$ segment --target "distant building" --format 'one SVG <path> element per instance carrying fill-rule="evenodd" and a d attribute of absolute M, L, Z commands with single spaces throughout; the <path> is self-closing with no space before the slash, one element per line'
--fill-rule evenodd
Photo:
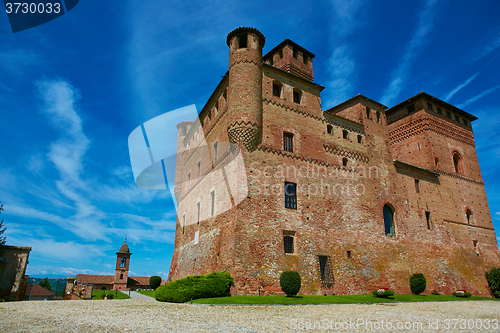
<path fill-rule="evenodd" d="M 55 299 L 56 295 L 55 293 L 49 290 L 44 288 L 37 284 L 33 284 L 35 285 L 27 285 L 26 290 L 25 288 L 24 300 L 51 300 Z"/>
<path fill-rule="evenodd" d="M 28 277 L 25 275 L 29 254 L 31 250 L 31 247 L 4 246 L 4 252 L 2 256 L 0 256 L 0 299 L 14 299 L 19 301 L 23 299 Z"/>
<path fill-rule="evenodd" d="M 91 293 L 92 289 L 99 290 L 104 287 L 108 290 L 116 290 L 125 291 L 139 289 L 149 289 L 149 276 L 131 277 L 128 276 L 131 254 L 128 246 L 126 240 L 116 254 L 117 256 L 115 270 L 115 275 L 97 275 L 79 274 L 75 277 L 68 277 L 65 292 L 65 299 L 80 299 L 91 298 Z M 82 291 L 81 295 L 78 295 L 80 290 Z"/>

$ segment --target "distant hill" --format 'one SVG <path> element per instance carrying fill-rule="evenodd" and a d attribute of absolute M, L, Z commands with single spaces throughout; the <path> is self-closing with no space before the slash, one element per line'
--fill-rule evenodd
<path fill-rule="evenodd" d="M 65 278 L 53 279 L 49 279 L 51 278 L 48 279 L 52 287 L 52 292 L 56 293 L 58 295 L 63 297 L 66 284 L 66 280 Z M 34 284 L 38 284 L 41 280 L 45 279 L 45 277 L 34 277 L 30 276 L 28 280 L 28 285 L 29 285 L 33 284 L 33 280 L 34 280 Z"/>

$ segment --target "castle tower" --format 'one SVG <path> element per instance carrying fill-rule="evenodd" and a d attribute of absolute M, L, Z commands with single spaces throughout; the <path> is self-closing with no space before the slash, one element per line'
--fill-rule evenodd
<path fill-rule="evenodd" d="M 126 240 L 116 254 L 117 256 L 114 281 L 113 290 L 128 290 L 127 287 L 128 274 L 131 254 L 128 246 Z"/>
<path fill-rule="evenodd" d="M 227 43 L 230 49 L 229 62 L 228 107 L 229 119 L 227 127 L 228 135 L 230 142 L 240 144 L 248 150 L 252 152 L 261 141 L 262 129 L 262 51 L 265 41 L 263 34 L 256 29 L 241 27 L 232 31 L 227 37 Z"/>

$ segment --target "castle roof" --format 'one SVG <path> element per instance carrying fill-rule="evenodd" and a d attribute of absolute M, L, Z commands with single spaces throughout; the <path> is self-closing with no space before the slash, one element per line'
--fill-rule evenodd
<path fill-rule="evenodd" d="M 435 97 L 426 93 L 423 91 L 397 104 L 386 110 L 386 114 L 393 112 L 402 107 L 409 104 L 413 103 L 416 99 L 425 98 L 430 101 L 438 105 L 440 105 L 452 111 L 461 116 L 469 119 L 469 121 L 473 121 L 478 119 L 477 117 L 469 113 Z"/>
<path fill-rule="evenodd" d="M 311 52 L 291 40 L 287 38 L 264 55 L 263 58 L 264 62 L 269 56 L 271 56 L 276 53 L 280 49 L 284 47 L 282 46 L 289 45 L 301 51 L 305 54 L 311 58 L 315 58 L 315 55 Z"/>
<path fill-rule="evenodd" d="M 80 283 L 95 284 L 113 284 L 115 276 L 111 275 L 95 275 L 81 274 L 77 274 L 76 281 Z"/>
<path fill-rule="evenodd" d="M 126 242 L 126 240 L 120 248 L 118 252 L 123 253 L 130 253 L 129 247 L 128 246 Z"/>
<path fill-rule="evenodd" d="M 253 33 L 259 36 L 260 40 L 260 45 L 261 49 L 264 46 L 265 42 L 265 38 L 263 34 L 258 30 L 254 28 L 246 27 L 240 27 L 230 32 L 227 37 L 227 43 L 228 47 L 230 45 L 230 41 L 232 37 L 238 34 L 246 32 Z"/>
<path fill-rule="evenodd" d="M 382 107 L 384 110 L 388 107 L 384 105 L 361 94 L 358 94 L 347 100 L 327 110 L 324 111 L 326 112 L 333 113 L 333 114 L 342 110 L 343 110 L 343 106 L 357 99 L 369 101 L 378 105 Z"/>

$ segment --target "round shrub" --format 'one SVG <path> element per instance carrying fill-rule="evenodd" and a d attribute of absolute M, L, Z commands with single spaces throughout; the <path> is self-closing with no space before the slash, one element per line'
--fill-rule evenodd
<path fill-rule="evenodd" d="M 423 274 L 419 273 L 416 273 L 411 276 L 409 284 L 410 284 L 410 289 L 413 294 L 418 295 L 425 291 L 426 287 L 426 280 Z"/>
<path fill-rule="evenodd" d="M 282 291 L 287 295 L 285 296 L 289 297 L 297 295 L 301 287 L 301 278 L 298 272 L 294 271 L 285 271 L 281 273 L 280 278 L 280 284 Z"/>
<path fill-rule="evenodd" d="M 149 285 L 151 289 L 155 290 L 160 286 L 161 282 L 161 277 L 159 276 L 151 276 L 149 280 Z"/>
<path fill-rule="evenodd" d="M 113 293 L 109 293 L 107 294 L 106 295 L 107 299 L 113 299 L 114 298 L 114 294 Z"/>
<path fill-rule="evenodd" d="M 493 268 L 493 269 L 486 273 L 486 278 L 492 293 L 495 298 L 500 298 L 500 268 Z"/>
<path fill-rule="evenodd" d="M 192 299 L 206 298 L 230 296 L 230 288 L 233 283 L 233 279 L 228 272 L 218 272 L 197 276 L 189 276 L 185 278 L 173 281 L 166 285 L 160 286 L 156 289 L 155 294 L 156 301 L 171 302 L 181 303 L 186 302 Z"/>

